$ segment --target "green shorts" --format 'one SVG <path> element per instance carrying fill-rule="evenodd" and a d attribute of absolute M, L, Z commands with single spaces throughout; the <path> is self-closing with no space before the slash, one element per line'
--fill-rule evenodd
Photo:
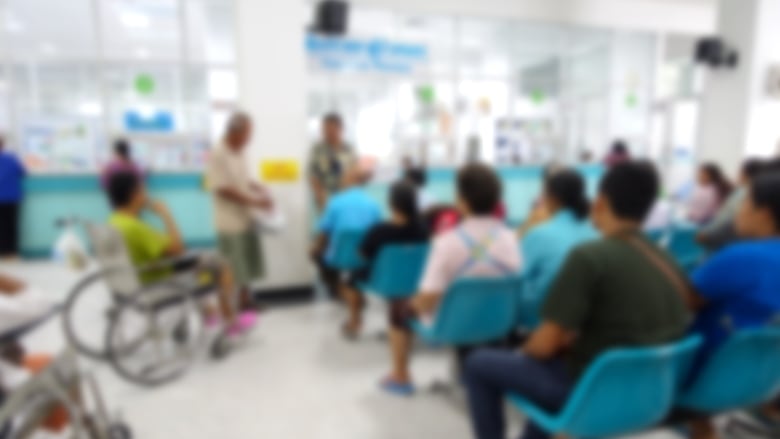
<path fill-rule="evenodd" d="M 254 281 L 263 277 L 265 273 L 265 268 L 260 239 L 260 235 L 251 229 L 250 231 L 233 234 L 220 233 L 218 236 L 218 245 L 223 257 L 232 270 L 236 283 L 242 286 L 248 286 Z"/>

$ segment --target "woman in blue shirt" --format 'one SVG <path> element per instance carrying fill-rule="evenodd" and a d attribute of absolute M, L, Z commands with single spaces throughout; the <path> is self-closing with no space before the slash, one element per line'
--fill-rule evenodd
<path fill-rule="evenodd" d="M 23 195 L 22 184 L 26 171 L 18 158 L 5 150 L 4 140 L 0 137 L 0 259 L 13 258 L 17 257 L 19 252 L 19 223 L 20 207 Z"/>
<path fill-rule="evenodd" d="M 699 365 L 703 362 L 735 331 L 769 325 L 780 321 L 780 231 L 780 172 L 770 172 L 759 175 L 753 182 L 736 218 L 736 229 L 743 242 L 729 246 L 714 256 L 693 275 L 693 282 L 700 304 L 700 309 L 692 329 L 704 336 L 705 342 Z M 700 439 L 716 437 L 714 429 L 708 421 L 696 422 L 693 438 Z"/>
<path fill-rule="evenodd" d="M 539 308 L 543 302 L 548 290 L 572 248 L 584 242 L 598 237 L 588 219 L 589 207 L 585 182 L 581 175 L 573 170 L 565 169 L 553 173 L 547 177 L 541 201 L 534 212 L 527 232 L 522 233 L 522 252 L 525 261 L 523 302 L 520 310 L 522 323 L 530 330 L 539 324 Z"/>

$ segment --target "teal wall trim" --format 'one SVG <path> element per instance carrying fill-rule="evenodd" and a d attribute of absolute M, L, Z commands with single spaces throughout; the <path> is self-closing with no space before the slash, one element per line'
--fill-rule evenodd
<path fill-rule="evenodd" d="M 49 255 L 53 244 L 61 232 L 56 225 L 58 219 L 75 217 L 92 222 L 105 222 L 110 214 L 110 208 L 96 175 L 69 175 L 29 177 L 25 184 L 26 194 L 22 210 L 22 254 L 28 257 L 45 257 Z M 180 228 L 186 243 L 191 247 L 214 247 L 216 240 L 212 219 L 212 205 L 210 194 L 204 190 L 202 176 L 196 173 L 151 175 L 147 177 L 147 185 L 153 196 L 162 200 L 169 206 Z M 543 168 L 538 166 L 527 166 L 510 168 L 496 168 L 504 183 L 504 199 L 507 209 L 510 223 L 516 224 L 526 218 L 534 201 L 541 191 Z M 434 168 L 428 171 L 428 191 L 439 203 L 453 203 L 455 198 L 455 169 Z M 587 181 L 590 195 L 594 195 L 604 169 L 600 165 L 577 167 Z M 385 207 L 389 185 L 385 183 L 369 184 L 368 191 Z"/>

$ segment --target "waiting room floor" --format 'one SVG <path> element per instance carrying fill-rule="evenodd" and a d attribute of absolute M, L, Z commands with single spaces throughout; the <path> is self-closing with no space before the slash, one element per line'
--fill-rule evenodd
<path fill-rule="evenodd" d="M 124 383 L 105 366 L 85 363 L 81 365 L 95 371 L 102 384 L 111 408 L 116 408 L 134 429 L 135 437 L 143 439 L 168 439 L 178 437 L 191 439 L 234 438 L 297 439 L 397 439 L 418 438 L 471 439 L 468 420 L 463 408 L 442 396 L 425 391 L 410 399 L 403 399 L 383 394 L 376 385 L 387 371 L 388 355 L 385 343 L 372 335 L 355 342 L 344 341 L 337 330 L 342 317 L 341 311 L 333 305 L 322 303 L 274 308 L 264 314 L 259 326 L 245 346 L 218 364 L 204 358 L 181 380 L 158 389 L 143 389 Z M 51 263 L 0 264 L 0 271 L 19 277 L 57 297 L 64 297 L 79 275 Z M 422 348 L 415 354 L 413 367 L 419 384 L 425 385 L 448 376 L 448 358 L 445 351 L 434 351 Z M 58 351 L 64 344 L 58 320 L 30 337 L 28 345 L 33 350 Z M 378 333 L 383 327 L 381 303 L 369 307 L 368 333 Z M 675 439 L 678 435 L 662 431 L 640 436 L 635 439 Z"/>

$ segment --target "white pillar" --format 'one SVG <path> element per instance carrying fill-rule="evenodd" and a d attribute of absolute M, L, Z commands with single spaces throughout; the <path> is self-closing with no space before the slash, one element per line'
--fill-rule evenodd
<path fill-rule="evenodd" d="M 254 137 L 249 153 L 252 174 L 259 177 L 259 164 L 262 159 L 290 159 L 298 161 L 301 171 L 301 179 L 295 183 L 273 184 L 271 188 L 278 204 L 286 214 L 288 226 L 284 232 L 264 239 L 264 251 L 267 274 L 261 288 L 277 288 L 307 286 L 311 284 L 312 270 L 307 258 L 309 238 L 309 201 L 305 183 L 305 159 L 308 148 L 305 131 L 306 109 L 306 80 L 304 44 L 305 29 L 309 17 L 303 0 L 264 1 L 260 0 L 237 0 L 238 67 L 241 105 L 254 119 Z"/>
<path fill-rule="evenodd" d="M 768 156 L 774 153 L 780 137 L 780 102 L 769 97 L 766 86 L 768 73 L 771 65 L 780 65 L 780 0 L 719 0 L 718 34 L 728 45 L 737 49 L 740 57 L 738 69 L 720 69 L 708 72 L 702 101 L 699 132 L 698 155 L 700 161 L 714 160 L 733 173 L 746 156 Z"/>

